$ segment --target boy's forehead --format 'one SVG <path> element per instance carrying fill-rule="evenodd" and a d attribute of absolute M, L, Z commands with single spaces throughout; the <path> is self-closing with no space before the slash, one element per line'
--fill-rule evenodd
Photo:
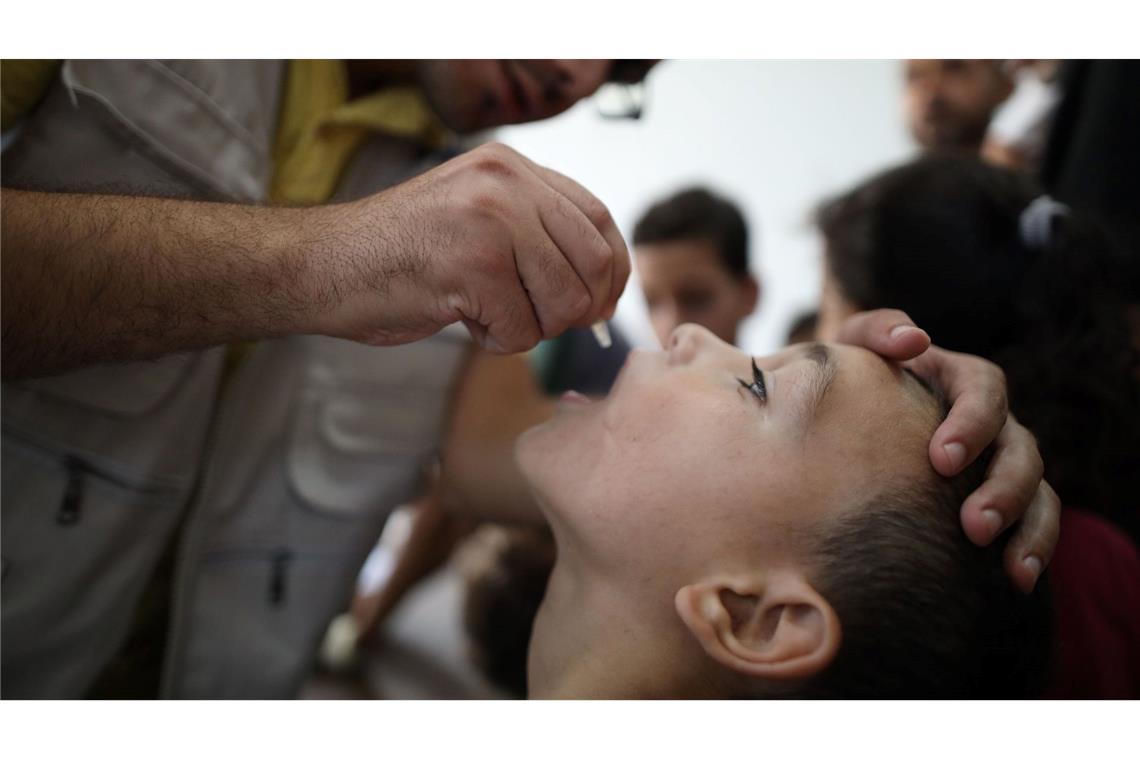
<path fill-rule="evenodd" d="M 943 416 L 941 403 L 928 386 L 898 365 L 864 349 L 833 345 L 831 353 L 836 368 L 833 386 L 811 424 L 811 436 L 817 440 L 830 439 L 837 455 L 849 455 L 851 463 L 882 470 L 894 470 L 896 465 L 911 466 L 911 458 L 917 463 L 925 463 L 927 446 L 930 438 Z"/>

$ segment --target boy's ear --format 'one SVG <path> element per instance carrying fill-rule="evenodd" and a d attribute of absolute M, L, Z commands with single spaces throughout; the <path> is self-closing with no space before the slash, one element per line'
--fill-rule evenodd
<path fill-rule="evenodd" d="M 798 571 L 785 570 L 762 576 L 717 578 L 683 587 L 675 595 L 675 608 L 685 625 L 709 657 L 724 666 L 745 676 L 776 680 L 794 680 L 808 678 L 825 670 L 836 657 L 841 639 L 840 622 L 831 606 Z"/>

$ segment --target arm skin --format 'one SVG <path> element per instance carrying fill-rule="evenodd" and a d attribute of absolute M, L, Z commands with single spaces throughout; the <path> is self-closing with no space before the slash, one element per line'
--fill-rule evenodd
<path fill-rule="evenodd" d="M 612 315 L 630 272 L 629 252 L 605 205 L 578 184 L 501 145 L 487 144 L 380 193 L 353 202 L 307 208 L 275 208 L 130 197 L 2 191 L 2 270 L 3 372 L 6 379 L 48 374 L 99 362 L 136 360 L 233 341 L 306 333 L 328 335 L 374 345 L 395 345 L 421 339 L 462 320 L 479 343 L 498 354 L 526 351 L 540 340 Z"/>
<path fill-rule="evenodd" d="M 43 375 L 99 362 L 137 360 L 239 340 L 274 337 L 304 331 L 313 303 L 319 303 L 321 282 L 306 264 L 308 252 L 319 256 L 335 239 L 328 213 L 322 209 L 271 209 L 248 206 L 133 197 L 28 192 L 4 189 L 0 281 L 2 285 L 2 355 L 4 380 Z"/>

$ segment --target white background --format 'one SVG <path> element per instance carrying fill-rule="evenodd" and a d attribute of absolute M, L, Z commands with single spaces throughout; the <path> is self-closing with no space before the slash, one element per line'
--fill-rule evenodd
<path fill-rule="evenodd" d="M 496 137 L 534 160 L 573 177 L 606 203 L 627 240 L 638 218 L 651 202 L 689 183 L 702 182 L 738 202 L 750 223 L 752 262 L 764 285 L 760 308 L 738 334 L 742 349 L 762 355 L 780 347 L 792 319 L 818 299 L 820 249 L 809 219 L 814 206 L 827 195 L 845 189 L 886 165 L 906 159 L 914 150 L 901 114 L 902 70 L 899 61 L 665 61 L 650 72 L 647 111 L 640 121 L 603 120 L 590 100 L 549 121 L 500 129 Z M 616 320 L 635 345 L 656 347 L 635 273 L 620 303 Z"/>

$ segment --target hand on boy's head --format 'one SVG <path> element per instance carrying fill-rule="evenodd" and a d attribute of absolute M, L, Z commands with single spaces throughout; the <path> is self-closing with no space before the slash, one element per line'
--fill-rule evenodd
<path fill-rule="evenodd" d="M 984 483 L 962 504 L 962 526 L 974 544 L 987 545 L 1006 528 L 1017 523 L 1017 530 L 1006 551 L 1006 569 L 1019 588 L 1029 592 L 1051 558 L 1057 539 L 1061 502 L 1043 478 L 1043 464 L 1032 434 L 1009 414 L 1004 374 L 995 364 L 973 356 L 946 351 L 930 346 L 930 339 L 903 311 L 883 309 L 856 314 L 845 321 L 837 340 L 872 350 L 885 357 L 905 362 L 910 369 L 939 388 L 952 404 L 949 415 L 936 431 L 930 443 L 930 459 L 936 470 L 944 476 L 956 475 L 993 443 L 995 452 Z"/>

